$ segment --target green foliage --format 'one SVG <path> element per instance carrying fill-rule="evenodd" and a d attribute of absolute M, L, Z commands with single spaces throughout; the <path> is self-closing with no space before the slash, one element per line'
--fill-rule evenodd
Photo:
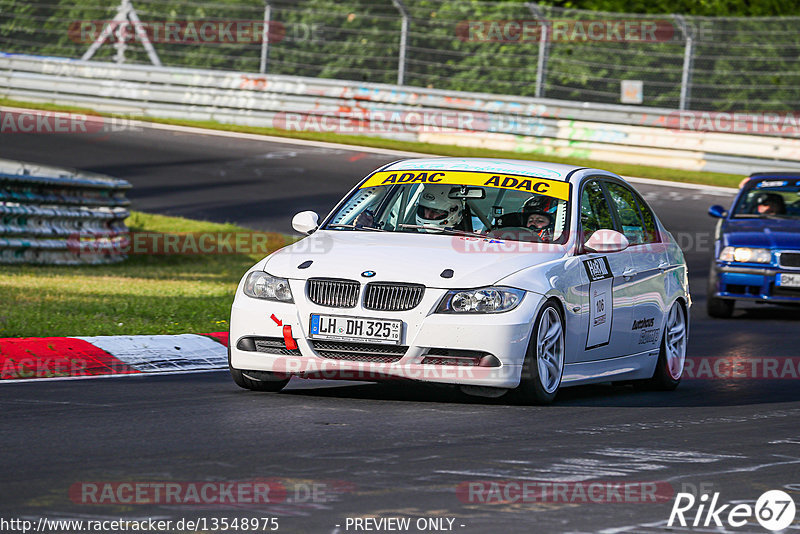
<path fill-rule="evenodd" d="M 120 264 L 95 266 L 51 266 L 3 265 L 0 271 L 0 292 L 4 305 L 0 315 L 0 337 L 160 334 L 227 331 L 231 305 L 238 282 L 243 274 L 266 253 L 243 254 L 133 255 Z M 174 217 L 133 212 L 126 222 L 132 232 L 159 233 L 192 233 L 213 235 L 251 231 L 229 224 L 219 224 Z M 294 238 L 278 234 L 264 234 L 270 252 L 293 242 Z"/>

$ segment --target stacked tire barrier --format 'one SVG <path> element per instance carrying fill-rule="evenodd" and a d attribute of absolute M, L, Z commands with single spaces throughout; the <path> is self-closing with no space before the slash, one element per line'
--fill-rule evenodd
<path fill-rule="evenodd" d="M 128 244 L 128 232 L 124 222 L 129 213 L 126 208 L 129 204 L 125 194 L 130 185 L 127 181 L 94 174 L 60 169 L 13 161 L 0 160 L 0 264 L 38 264 L 63 265 L 115 263 L 124 260 Z"/>

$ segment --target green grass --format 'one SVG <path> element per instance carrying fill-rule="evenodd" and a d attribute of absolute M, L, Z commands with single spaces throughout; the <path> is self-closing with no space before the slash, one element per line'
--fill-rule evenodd
<path fill-rule="evenodd" d="M 185 255 L 132 255 L 124 263 L 105 266 L 0 266 L 0 337 L 24 337 L 159 334 L 226 331 L 235 289 L 243 273 L 266 254 Z M 252 232 L 234 225 L 203 222 L 186 219 L 133 212 L 126 222 L 134 232 L 186 233 Z M 293 238 L 279 234 L 266 234 L 268 249 L 273 250 L 290 242 Z"/>
<path fill-rule="evenodd" d="M 731 174 L 691 171 L 633 164 L 625 164 L 585 159 L 577 157 L 564 158 L 525 152 L 517 152 L 453 146 L 414 142 L 323 132 L 301 132 L 262 127 L 243 126 L 219 123 L 214 121 L 194 121 L 170 119 L 142 118 L 140 120 L 160 123 L 229 131 L 354 145 L 423 153 L 435 155 L 463 157 L 486 157 L 509 158 L 572 164 L 580 164 L 590 167 L 601 168 L 621 175 L 720 186 L 737 187 L 743 176 Z M 111 116 L 110 114 L 97 113 L 90 109 L 41 103 L 28 103 L 4 99 L 0 99 L 0 105 L 88 114 Z"/>

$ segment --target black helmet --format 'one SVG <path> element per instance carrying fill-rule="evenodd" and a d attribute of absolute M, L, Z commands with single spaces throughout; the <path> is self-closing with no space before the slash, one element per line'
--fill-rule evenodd
<path fill-rule="evenodd" d="M 754 201 L 754 206 L 766 205 L 770 205 L 774 206 L 777 212 L 781 213 L 785 211 L 785 204 L 784 200 L 782 196 L 776 193 L 763 192 L 756 195 Z"/>

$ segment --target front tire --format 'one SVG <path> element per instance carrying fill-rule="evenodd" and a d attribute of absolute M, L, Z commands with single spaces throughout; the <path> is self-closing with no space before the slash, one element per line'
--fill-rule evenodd
<path fill-rule="evenodd" d="M 727 319 L 732 317 L 735 305 L 735 300 L 729 299 L 722 299 L 714 297 L 709 293 L 706 304 L 707 313 L 710 317 Z"/>
<path fill-rule="evenodd" d="M 733 313 L 735 305 L 735 301 L 730 299 L 722 299 L 714 297 L 716 289 L 716 285 L 717 273 L 713 261 L 709 274 L 707 293 L 706 306 L 707 314 L 713 318 L 721 318 L 726 319 L 731 317 Z"/>
<path fill-rule="evenodd" d="M 242 388 L 254 391 L 277 392 L 283 389 L 289 383 L 289 378 L 283 379 L 274 373 L 263 371 L 241 370 L 235 369 L 231 367 L 230 372 L 235 383 Z"/>
<path fill-rule="evenodd" d="M 563 315 L 557 305 L 549 300 L 541 309 L 536 319 L 523 365 L 520 384 L 514 392 L 517 400 L 524 404 L 547 404 L 552 403 L 559 389 L 563 373 L 565 356 L 565 332 Z"/>
<path fill-rule="evenodd" d="M 231 364 L 231 350 L 229 345 L 228 350 L 228 355 L 229 371 L 234 382 L 241 388 L 254 391 L 277 392 L 281 390 L 288 384 L 290 377 L 285 377 L 269 372 L 263 371 L 241 370 L 233 368 Z"/>
<path fill-rule="evenodd" d="M 672 306 L 668 314 L 660 348 L 659 357 L 653 377 L 648 380 L 635 383 L 638 389 L 665 391 L 674 391 L 680 383 L 684 368 L 688 338 L 687 333 L 688 324 L 686 318 L 686 313 L 681 303 L 676 301 Z"/>

